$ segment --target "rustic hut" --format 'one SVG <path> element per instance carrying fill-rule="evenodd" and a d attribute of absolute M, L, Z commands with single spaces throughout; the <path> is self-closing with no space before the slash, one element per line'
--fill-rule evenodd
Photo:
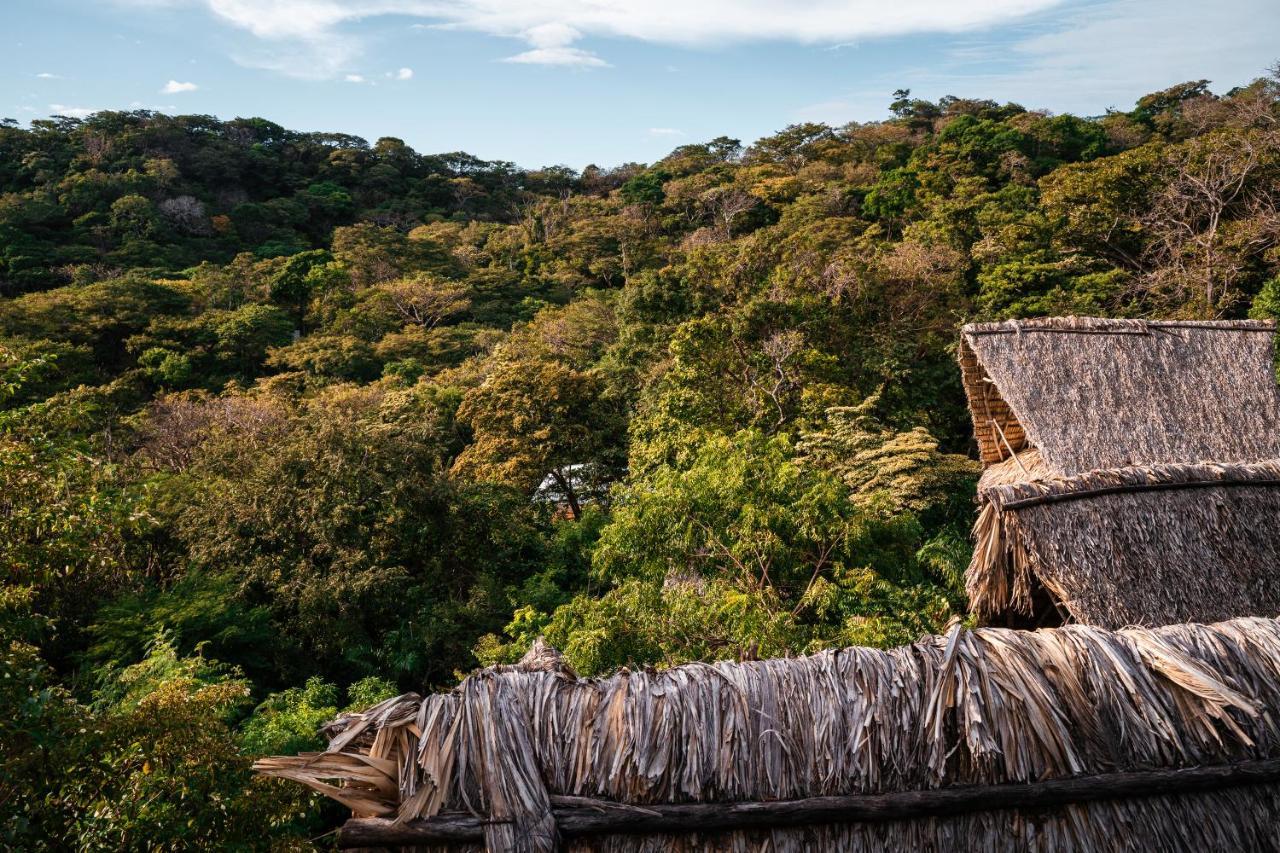
<path fill-rule="evenodd" d="M 1280 613 L 1280 446 L 1280 393 L 1273 370 L 1273 324 L 1259 321 L 1180 322 L 1061 318 L 968 325 L 962 330 L 960 362 L 984 471 L 980 481 L 976 547 L 967 582 L 972 611 L 987 623 L 1030 627 L 1076 621 L 1100 626 L 1153 625 Z"/>
<path fill-rule="evenodd" d="M 323 753 L 261 760 L 258 771 L 310 785 L 354 809 L 340 836 L 343 846 L 458 846 L 492 850 L 1119 850 L 1123 849 L 1280 850 L 1280 621 L 1248 617 L 1223 623 L 1113 632 L 1081 625 L 1031 632 L 997 628 L 961 629 L 891 651 L 851 648 L 800 658 L 623 672 L 602 680 L 578 678 L 545 647 L 522 665 L 478 671 L 452 692 L 429 696 L 405 695 L 329 724 L 330 747 Z"/>

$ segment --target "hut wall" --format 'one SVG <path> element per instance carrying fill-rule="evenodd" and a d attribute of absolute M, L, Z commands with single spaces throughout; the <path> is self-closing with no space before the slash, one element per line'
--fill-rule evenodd
<path fill-rule="evenodd" d="M 1113 629 L 1136 625 L 1153 626 L 1189 621 L 1210 622 L 1237 616 L 1274 616 L 1280 612 L 1280 470 L 1271 464 L 1241 467 L 1260 480 L 1229 481 L 1220 485 L 1191 481 L 1182 489 L 1176 480 L 1154 481 L 1169 488 L 1085 494 L 1068 501 L 1035 503 L 1037 494 L 1055 495 L 1051 485 L 996 488 L 978 520 L 974 558 L 966 579 L 973 612 L 985 621 L 996 622 L 1009 611 L 1030 615 L 1032 592 L 1038 586 L 1047 590 L 1076 621 Z M 1085 480 L 1104 490 L 1111 479 L 1099 477 Z"/>

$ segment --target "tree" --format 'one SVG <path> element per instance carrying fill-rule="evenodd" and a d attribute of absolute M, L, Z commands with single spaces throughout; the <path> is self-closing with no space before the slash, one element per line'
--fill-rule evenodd
<path fill-rule="evenodd" d="M 840 643 L 894 644 L 941 626 L 954 610 L 957 592 L 915 559 L 919 530 L 910 518 L 874 519 L 848 500 L 846 487 L 830 473 L 797 463 L 789 440 L 748 430 L 733 436 L 712 437 L 700 444 L 687 467 L 662 467 L 626 485 L 593 555 L 593 573 L 610 588 L 602 595 L 582 595 L 550 614 L 520 613 L 507 631 L 516 640 L 510 649 L 489 642 L 488 655 L 509 655 L 533 633 L 543 633 L 583 672 L 596 673 L 643 661 L 680 662 L 797 653 Z"/>
<path fill-rule="evenodd" d="M 912 99 L 910 88 L 903 88 L 894 91 L 892 95 L 893 99 L 889 106 L 890 112 L 901 121 L 911 127 L 918 129 L 928 128 L 941 114 L 941 110 L 938 105 L 923 99 Z"/>
<path fill-rule="evenodd" d="M 159 212 L 174 228 L 183 233 L 200 236 L 207 236 L 212 233 L 212 228 L 203 203 L 191 195 L 183 195 L 163 200 L 159 205 Z"/>
<path fill-rule="evenodd" d="M 473 441 L 456 460 L 453 470 L 483 480 L 495 480 L 531 493 L 546 477 L 552 477 L 574 520 L 582 516 L 583 485 L 578 472 L 586 472 L 588 489 L 595 486 L 617 467 L 616 455 L 622 423 L 621 414 L 605 394 L 606 388 L 598 371 L 576 369 L 553 359 L 500 359 L 482 383 L 465 394 L 456 416 L 472 431 Z"/>
<path fill-rule="evenodd" d="M 377 288 L 387 295 L 396 310 L 405 321 L 430 329 L 450 318 L 467 310 L 471 304 L 467 287 L 462 284 L 445 280 L 430 274 L 421 273 L 382 284 Z"/>
<path fill-rule="evenodd" d="M 733 239 L 733 223 L 739 216 L 752 210 L 760 204 L 760 200 L 751 194 L 737 188 L 731 186 L 713 188 L 702 195 L 702 202 L 711 212 L 725 240 Z"/>
<path fill-rule="evenodd" d="M 834 407 L 827 412 L 829 429 L 806 434 L 797 448 L 804 462 L 834 473 L 849 487 L 851 500 L 865 510 L 890 514 L 942 512 L 943 516 L 960 521 L 968 514 L 970 503 L 967 497 L 979 467 L 965 455 L 940 453 L 937 441 L 922 427 L 899 433 L 886 428 L 873 411 L 880 403 L 879 395 L 874 395 L 855 407 Z"/>
<path fill-rule="evenodd" d="M 659 205 L 665 200 L 665 193 L 663 187 L 666 177 L 663 173 L 656 171 L 647 171 L 631 178 L 623 184 L 620 190 L 620 195 L 623 201 L 629 204 L 636 204 Z"/>
<path fill-rule="evenodd" d="M 1167 295 L 1181 303 L 1194 303 L 1205 315 L 1218 316 L 1231 308 L 1240 297 L 1238 281 L 1253 258 L 1280 242 L 1280 192 L 1275 181 L 1280 175 L 1280 131 L 1247 133 L 1219 132 L 1196 138 L 1168 152 L 1165 162 L 1167 178 L 1136 218 L 1149 238 L 1142 258 L 1144 265 L 1143 287 L 1153 294 Z"/>
<path fill-rule="evenodd" d="M 138 239 L 151 236 L 156 229 L 158 221 L 154 207 L 148 198 L 138 195 L 125 195 L 111 204 L 111 224 L 116 233 L 123 239 Z"/>
<path fill-rule="evenodd" d="M 1045 208 L 1061 221 L 1054 238 L 1064 251 L 1088 253 L 1132 274 L 1132 297 L 1145 305 L 1194 316 L 1220 316 L 1231 310 L 1249 288 L 1244 283 L 1257 274 L 1255 260 L 1280 238 L 1280 198 L 1274 188 L 1277 167 L 1275 131 L 1223 129 L 1173 145 L 1151 143 L 1109 158 L 1060 169 L 1043 181 Z"/>
<path fill-rule="evenodd" d="M 273 306 L 249 304 L 234 311 L 212 315 L 214 340 L 213 353 L 219 362 L 232 374 L 250 378 L 259 373 L 272 348 L 286 345 L 292 338 L 294 327 L 289 317 Z"/>
<path fill-rule="evenodd" d="M 292 312 L 300 328 L 312 296 L 311 281 L 309 275 L 313 268 L 326 264 L 330 259 L 329 252 L 322 250 L 300 252 L 290 257 L 269 281 L 269 296 L 272 301 Z"/>
<path fill-rule="evenodd" d="M 536 508 L 500 489 L 456 486 L 444 473 L 444 416 L 429 393 L 335 386 L 295 406 L 284 405 L 280 419 L 257 430 L 252 419 L 236 418 L 215 426 L 193 454 L 191 466 L 166 486 L 165 513 L 195 567 L 204 574 L 233 579 L 241 605 L 266 607 L 278 639 L 269 657 L 276 678 L 294 680 L 318 674 L 340 683 L 375 674 L 406 685 L 446 679 L 466 655 L 472 637 L 501 625 L 510 612 L 503 588 L 528 574 L 538 559 Z"/>
<path fill-rule="evenodd" d="M 316 798 L 298 789 L 255 780 L 230 720 L 247 699 L 248 687 L 235 670 L 202 658 L 181 658 L 163 635 L 155 639 L 145 658 L 121 670 L 104 674 L 92 705 L 83 705 L 55 681 L 34 647 L 0 633 L 0 743 L 0 800 L 6 804 L 0 819 L 0 842 L 19 849 L 70 849 L 171 848 L 201 846 L 216 838 L 220 844 L 253 849 L 313 828 L 297 815 L 316 809 Z M 0 607 L 13 604 L 6 587 L 0 594 Z"/>
<path fill-rule="evenodd" d="M 355 287 L 361 288 L 398 278 L 415 271 L 430 271 L 447 274 L 451 266 L 448 255 L 431 239 L 411 239 L 394 227 L 382 227 L 364 223 L 335 229 L 332 238 L 333 257 L 346 268 Z"/>
<path fill-rule="evenodd" d="M 790 125 L 774 135 L 757 140 L 746 153 L 750 161 L 776 163 L 794 172 L 819 155 L 827 143 L 833 140 L 834 135 L 831 127 L 820 123 L 808 122 Z"/>
<path fill-rule="evenodd" d="M 150 514 L 144 489 L 129 480 L 119 466 L 104 459 L 100 429 L 113 425 L 111 395 L 98 389 L 80 389 L 0 416 L 0 560 L 7 567 L 4 582 L 34 589 L 33 606 L 41 616 L 57 619 L 62 629 L 45 647 L 46 654 L 58 665 L 65 665 L 64 656 L 81 641 L 93 613 L 105 599 L 134 589 L 149 579 L 157 579 L 165 569 L 149 538 L 155 527 L 155 518 Z"/>

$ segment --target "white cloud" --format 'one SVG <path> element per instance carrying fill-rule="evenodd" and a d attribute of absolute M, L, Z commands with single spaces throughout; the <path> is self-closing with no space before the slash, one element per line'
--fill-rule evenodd
<path fill-rule="evenodd" d="M 826 44 L 860 37 L 930 31 L 956 31 L 999 22 L 1056 5 L 1060 0 L 984 0 L 980 2 L 956 2 L 952 0 L 897 0 L 892 4 L 874 0 L 810 0 L 802 4 L 780 0 L 617 0 L 538 0 L 295 0 L 203 0 L 216 15 L 263 38 L 309 38 L 330 33 L 340 24 L 382 15 L 412 15 L 461 28 L 497 35 L 523 37 L 534 47 L 549 46 L 538 42 L 548 32 L 573 32 L 570 42 L 583 35 L 629 38 L 673 44 L 700 44 L 754 40 L 783 40 Z M 567 40 L 557 39 L 552 46 L 563 46 Z"/>
<path fill-rule="evenodd" d="M 199 88 L 194 82 L 181 82 L 171 79 L 161 88 L 160 92 L 164 94 L 174 94 L 195 91 Z"/>
<path fill-rule="evenodd" d="M 310 80 L 326 80 L 335 78 L 358 57 L 360 50 L 357 44 L 336 37 L 309 43 L 292 42 L 258 46 L 232 53 L 232 60 L 245 67 L 271 71 L 294 78 Z"/>
<path fill-rule="evenodd" d="M 553 47 L 537 48 L 504 58 L 501 62 L 524 64 L 535 64 L 555 66 L 596 67 L 611 67 L 609 63 L 589 51 L 573 47 Z"/>
<path fill-rule="evenodd" d="M 609 67 L 608 63 L 590 51 L 572 46 L 573 42 L 581 38 L 583 33 L 564 22 L 552 21 L 526 29 L 520 36 L 531 45 L 532 49 L 501 60 L 510 63 L 552 65 L 550 66 Z"/>
<path fill-rule="evenodd" d="M 654 127 L 648 129 L 648 133 L 653 136 L 681 136 L 685 135 L 683 131 L 675 128 L 663 127 Z"/>
<path fill-rule="evenodd" d="M 523 38 L 536 48 L 550 48 L 566 46 L 579 39 L 582 35 L 580 31 L 562 22 L 554 21 L 529 28 L 522 34 Z"/>
<path fill-rule="evenodd" d="M 357 84 L 366 82 L 366 78 L 359 74 L 347 74 L 344 78 L 345 81 L 351 83 L 357 83 Z"/>
<path fill-rule="evenodd" d="M 414 75 L 413 69 L 406 67 L 401 67 L 395 74 L 395 79 L 400 80 L 410 80 Z"/>
<path fill-rule="evenodd" d="M 62 79 L 60 75 L 55 74 L 47 72 L 42 72 L 35 75 L 37 78 L 44 79 Z"/>
<path fill-rule="evenodd" d="M 353 22 L 388 15 L 419 17 L 425 21 L 414 26 L 465 30 L 525 41 L 529 49 L 508 58 L 509 62 L 602 68 L 609 63 L 589 50 L 574 46 L 580 39 L 602 37 L 691 46 L 767 41 L 782 41 L 827 45 L 871 37 L 924 32 L 955 32 L 1002 23 L 1061 4 L 1065 0 L 893 0 L 806 0 L 803 4 L 786 0 L 462 0 L 172 0 L 203 5 L 222 20 L 247 31 L 270 45 L 262 52 L 234 57 L 241 63 L 303 77 L 336 76 L 364 47 L 359 37 L 343 28 Z M 145 6 L 157 0 L 119 0 Z"/>
<path fill-rule="evenodd" d="M 99 111 L 97 108 L 90 108 L 78 107 L 54 103 L 48 105 L 52 114 L 75 118 L 84 118 Z"/>

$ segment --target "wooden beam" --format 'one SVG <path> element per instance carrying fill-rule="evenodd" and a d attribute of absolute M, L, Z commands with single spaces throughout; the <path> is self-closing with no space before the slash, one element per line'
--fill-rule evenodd
<path fill-rule="evenodd" d="M 1280 781 L 1280 758 L 1190 768 L 1124 772 L 1015 784 L 960 786 L 882 794 L 817 797 L 796 800 L 724 803 L 630 805 L 578 797 L 552 797 L 553 810 L 562 838 L 617 833 L 672 833 L 783 827 L 817 824 L 882 821 L 1008 809 L 1042 809 L 1092 801 L 1200 792 Z M 397 825 L 391 819 L 350 819 L 339 833 L 340 848 L 483 841 L 485 820 L 465 813 L 442 813 L 432 818 Z"/>

